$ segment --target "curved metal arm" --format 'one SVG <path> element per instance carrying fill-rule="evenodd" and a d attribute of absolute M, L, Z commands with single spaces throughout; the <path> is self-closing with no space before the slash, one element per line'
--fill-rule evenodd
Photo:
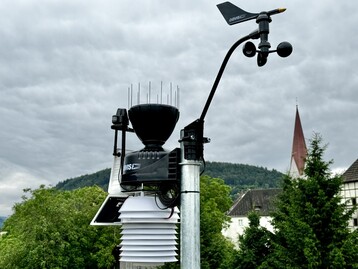
<path fill-rule="evenodd" d="M 233 45 L 229 50 L 226 55 L 223 61 L 218 73 L 211 90 L 201 115 L 199 121 L 203 122 L 210 105 L 213 98 L 218 85 L 220 81 L 227 64 L 232 54 L 237 47 L 244 42 L 250 39 L 254 39 L 260 37 L 258 36 L 258 32 L 257 30 L 252 33 L 240 39 L 235 43 Z"/>
<path fill-rule="evenodd" d="M 187 160 L 200 160 L 203 156 L 203 143 L 211 141 L 208 139 L 203 137 L 204 119 L 211 103 L 218 85 L 220 81 L 226 66 L 232 54 L 237 47 L 244 42 L 250 39 L 254 39 L 259 38 L 259 31 L 257 30 L 250 34 L 240 39 L 230 48 L 225 57 L 222 63 L 213 85 L 201 115 L 199 119 L 196 120 L 184 128 L 182 141 L 184 145 L 184 158 Z"/>

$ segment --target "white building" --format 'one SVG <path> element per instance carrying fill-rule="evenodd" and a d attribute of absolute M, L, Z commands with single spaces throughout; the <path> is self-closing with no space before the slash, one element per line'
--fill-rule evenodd
<path fill-rule="evenodd" d="M 347 206 L 351 208 L 352 206 L 357 204 L 358 198 L 358 158 L 345 172 L 343 175 L 344 185 L 343 183 L 342 194 L 344 200 L 347 204 Z M 358 225 L 358 208 L 353 214 L 348 224 L 351 229 L 357 229 Z"/>
<path fill-rule="evenodd" d="M 254 210 L 258 212 L 260 216 L 260 225 L 271 231 L 273 231 L 270 214 L 274 209 L 274 198 L 280 193 L 281 189 L 253 189 L 247 191 L 236 200 L 228 213 L 231 219 L 229 226 L 223 230 L 223 234 L 227 237 L 238 247 L 238 235 L 243 235 L 245 228 L 249 227 L 248 213 Z M 290 170 L 289 172 L 292 177 L 302 177 L 304 172 L 305 161 L 307 154 L 307 150 L 299 113 L 297 105 L 296 110 L 294 129 L 292 151 L 290 163 Z"/>
<path fill-rule="evenodd" d="M 264 227 L 270 231 L 273 231 L 273 228 L 270 222 L 271 222 L 270 212 L 274 209 L 274 200 L 278 193 L 280 193 L 281 189 L 251 189 L 253 190 L 248 190 L 239 197 L 231 208 L 228 213 L 231 219 L 231 222 L 227 228 L 222 231 L 223 235 L 230 239 L 238 247 L 238 236 L 243 234 L 245 228 L 249 227 L 249 223 L 248 216 L 249 212 L 256 211 L 260 216 L 260 226 Z"/>

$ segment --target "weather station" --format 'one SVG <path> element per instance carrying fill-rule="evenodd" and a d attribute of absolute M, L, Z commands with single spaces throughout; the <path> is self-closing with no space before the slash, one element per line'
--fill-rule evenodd
<path fill-rule="evenodd" d="M 108 196 L 92 221 L 91 225 L 122 225 L 121 240 L 118 250 L 114 252 L 118 257 L 123 268 L 154 268 L 168 262 L 177 262 L 177 225 L 179 221 L 179 211 L 178 207 L 180 194 L 180 149 L 167 150 L 162 147 L 171 135 L 179 118 L 179 111 L 177 107 L 179 96 L 179 88 L 176 89 L 174 106 L 170 97 L 166 98 L 171 101 L 164 105 L 161 97 L 159 103 L 151 103 L 149 95 L 146 103 L 141 104 L 139 96 L 136 105 L 131 106 L 129 110 L 122 108 L 117 109 L 116 114 L 112 116 L 112 128 L 115 132 L 113 153 L 114 161 L 109 183 Z M 135 133 L 145 147 L 137 151 L 126 152 L 126 132 Z M 118 132 L 121 132 L 121 149 L 118 150 Z M 136 94 L 140 95 L 140 85 Z M 151 92 L 151 82 L 150 84 L 148 94 Z M 132 98 L 130 98 L 130 104 L 132 104 Z"/>
<path fill-rule="evenodd" d="M 116 253 L 119 257 L 119 261 L 124 263 L 122 268 L 138 268 L 134 266 L 144 268 L 154 268 L 167 262 L 176 262 L 178 241 L 176 229 L 180 221 L 180 267 L 184 269 L 200 269 L 200 173 L 201 165 L 204 160 L 204 144 L 210 142 L 209 138 L 204 137 L 204 120 L 228 61 L 236 48 L 245 41 L 243 52 L 246 57 L 253 57 L 257 55 L 257 63 L 259 67 L 265 65 L 269 54 L 276 52 L 280 57 L 288 57 L 293 51 L 291 43 L 283 42 L 278 45 L 276 50 L 270 50 L 271 46 L 268 39 L 271 16 L 286 11 L 282 8 L 256 13 L 250 13 L 243 10 L 229 2 L 216 5 L 228 24 L 232 25 L 251 20 L 256 20 L 258 28 L 234 43 L 225 56 L 203 109 L 200 117 L 182 129 L 180 133 L 180 148 L 166 150 L 162 147 L 171 135 L 179 118 L 179 109 L 171 104 L 163 104 L 157 97 L 157 103 L 150 103 L 150 97 L 146 104 L 138 104 L 130 107 L 128 111 L 122 108 L 118 109 L 112 120 L 111 128 L 115 131 L 114 148 L 113 152 L 114 160 L 108 190 L 108 195 L 90 225 L 122 225 L 122 236 Z M 141 150 L 126 153 L 126 132 L 135 133 L 144 146 Z M 121 132 L 122 141 L 121 150 L 118 150 L 118 132 Z M 259 39 L 259 43 L 257 48 L 251 40 Z"/>

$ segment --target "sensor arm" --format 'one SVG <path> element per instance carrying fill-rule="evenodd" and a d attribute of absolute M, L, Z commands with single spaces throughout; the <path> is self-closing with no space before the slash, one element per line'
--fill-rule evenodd
<path fill-rule="evenodd" d="M 241 38 L 230 48 L 225 57 L 215 80 L 210 93 L 203 110 L 199 120 L 203 122 L 212 100 L 218 85 L 220 81 L 229 59 L 236 48 L 241 44 L 246 41 L 250 39 L 256 39 L 260 38 L 259 48 L 261 52 L 264 59 L 258 61 L 259 66 L 264 65 L 269 52 L 270 44 L 268 41 L 269 28 L 269 24 L 271 20 L 270 16 L 284 12 L 287 9 L 283 8 L 278 8 L 267 12 L 263 12 L 256 14 L 249 13 L 240 9 L 229 2 L 226 2 L 218 5 L 218 7 L 225 18 L 228 22 L 233 19 L 229 17 L 237 13 L 242 15 L 239 20 L 234 23 L 238 23 L 247 20 L 256 18 L 256 21 L 259 26 L 257 30 L 253 32 L 248 35 Z"/>
<path fill-rule="evenodd" d="M 216 91 L 217 88 L 227 64 L 232 54 L 237 47 L 244 42 L 250 39 L 255 39 L 259 38 L 259 31 L 257 30 L 250 34 L 240 39 L 235 43 L 232 46 L 227 53 L 222 63 L 215 80 L 205 105 L 201 114 L 200 118 L 196 120 L 184 128 L 183 132 L 183 136 L 180 142 L 183 142 L 184 148 L 184 158 L 188 160 L 199 160 L 203 158 L 203 144 L 207 143 L 211 140 L 203 137 L 204 119 L 206 115 Z"/>
<path fill-rule="evenodd" d="M 256 21 L 258 25 L 258 29 L 248 35 L 243 37 L 236 42 L 232 46 L 228 51 L 222 63 L 212 87 L 202 112 L 200 118 L 195 121 L 184 128 L 186 135 L 182 140 L 184 141 L 184 147 L 187 152 L 192 152 L 192 155 L 186 154 L 189 159 L 194 160 L 198 160 L 203 157 L 203 143 L 207 143 L 211 140 L 203 137 L 204 120 L 222 76 L 228 62 L 232 54 L 237 47 L 244 42 L 251 39 L 256 39 L 260 38 L 258 61 L 258 66 L 262 66 L 266 63 L 269 52 L 270 44 L 268 41 L 269 27 L 271 20 L 270 16 L 284 12 L 287 9 L 281 8 L 275 9 L 267 12 L 263 12 L 255 14 L 246 12 L 235 6 L 229 2 L 226 2 L 218 5 L 218 7 L 226 20 L 230 25 L 256 18 Z M 292 46 L 289 52 L 282 52 L 280 56 L 286 57 L 292 52 Z M 257 52 L 253 44 L 254 51 Z M 286 48 L 285 43 L 282 47 Z"/>
<path fill-rule="evenodd" d="M 207 100 L 200 117 L 199 121 L 203 122 L 211 103 L 214 96 L 217 88 L 222 76 L 228 62 L 232 54 L 237 47 L 244 42 L 251 39 L 256 39 L 260 36 L 258 30 L 256 30 L 248 35 L 243 37 L 236 42 L 232 46 L 227 53 L 222 63 L 215 80 Z"/>

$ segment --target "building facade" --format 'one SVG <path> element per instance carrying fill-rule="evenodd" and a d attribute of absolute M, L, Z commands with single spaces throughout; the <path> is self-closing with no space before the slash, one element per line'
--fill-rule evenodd
<path fill-rule="evenodd" d="M 343 177 L 344 182 L 342 190 L 342 196 L 344 201 L 347 205 L 348 209 L 354 206 L 357 206 L 358 198 L 358 159 L 344 172 Z M 353 213 L 352 217 L 349 222 L 348 225 L 351 229 L 357 229 L 358 227 L 358 209 Z"/>
<path fill-rule="evenodd" d="M 237 248 L 238 246 L 238 236 L 244 234 L 244 230 L 249 226 L 248 214 L 252 211 L 257 212 L 260 216 L 260 226 L 265 228 L 273 233 L 273 228 L 271 224 L 271 219 L 270 214 L 274 209 L 274 204 L 275 198 L 281 191 L 281 189 L 251 189 L 253 190 L 248 190 L 241 195 L 238 198 L 230 209 L 228 213 L 230 217 L 231 221 L 228 227 L 222 231 L 223 235 L 230 239 L 234 243 Z"/>

